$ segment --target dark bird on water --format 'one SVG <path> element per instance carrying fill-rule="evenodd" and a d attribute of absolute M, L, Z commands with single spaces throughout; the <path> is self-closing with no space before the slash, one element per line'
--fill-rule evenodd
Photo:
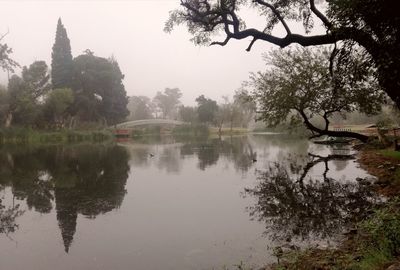
<path fill-rule="evenodd" d="M 154 154 L 150 153 L 149 155 L 150 157 L 154 157 Z"/>

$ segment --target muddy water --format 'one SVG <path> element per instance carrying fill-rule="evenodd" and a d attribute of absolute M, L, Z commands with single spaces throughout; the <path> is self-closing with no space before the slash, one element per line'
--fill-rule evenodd
<path fill-rule="evenodd" d="M 172 269 L 233 269 L 242 262 L 249 266 L 258 266 L 277 260 L 273 255 L 273 247 L 284 245 L 290 246 L 325 245 L 334 244 L 338 234 L 346 230 L 353 220 L 363 215 L 377 200 L 366 187 L 358 184 L 355 178 L 368 176 L 353 160 L 321 160 L 309 157 L 308 152 L 323 156 L 334 153 L 349 154 L 350 150 L 343 147 L 336 149 L 311 144 L 306 141 L 280 135 L 259 134 L 239 137 L 207 138 L 145 138 L 113 145 L 81 145 L 29 147 L 0 147 L 0 213 L 1 217 L 0 236 L 0 269 Z"/>

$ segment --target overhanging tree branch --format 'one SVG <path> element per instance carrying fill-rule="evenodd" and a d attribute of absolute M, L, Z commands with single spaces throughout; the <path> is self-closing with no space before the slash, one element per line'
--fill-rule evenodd
<path fill-rule="evenodd" d="M 309 130 L 318 134 L 313 136 L 310 138 L 314 138 L 319 137 L 325 135 L 335 137 L 345 137 L 354 138 L 359 140 L 363 142 L 367 142 L 368 138 L 368 136 L 361 134 L 353 132 L 345 131 L 334 131 L 326 129 L 321 129 L 313 125 L 309 120 L 307 116 L 303 110 L 297 110 L 297 111 L 302 118 L 304 123 Z"/>

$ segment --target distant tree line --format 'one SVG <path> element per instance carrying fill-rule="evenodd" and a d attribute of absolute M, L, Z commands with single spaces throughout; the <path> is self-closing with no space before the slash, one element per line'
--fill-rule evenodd
<path fill-rule="evenodd" d="M 201 95 L 195 99 L 197 106 L 185 106 L 181 104 L 180 99 L 182 95 L 181 91 L 177 88 L 167 88 L 162 92 L 158 92 L 153 99 L 145 96 L 130 96 L 129 101 L 128 108 L 130 112 L 129 119 L 134 120 L 157 118 L 161 118 L 179 120 L 186 122 L 192 125 L 200 124 L 204 125 L 218 127 L 220 131 L 224 125 L 231 128 L 236 127 L 242 127 L 246 128 L 253 119 L 255 115 L 256 105 L 254 100 L 246 90 L 240 90 L 235 93 L 232 101 L 227 97 L 223 97 L 223 102 L 219 104 L 216 101 Z"/>
<path fill-rule="evenodd" d="M 21 76 L 12 74 L 7 87 L 0 86 L 0 126 L 9 127 L 13 125 L 38 128 L 54 128 L 75 127 L 77 123 L 100 123 L 104 125 L 111 125 L 123 121 L 129 113 L 127 108 L 128 100 L 123 82 L 124 77 L 116 60 L 112 57 L 108 59 L 96 56 L 90 50 L 86 50 L 83 54 L 73 58 L 69 39 L 65 28 L 59 18 L 57 26 L 55 41 L 52 50 L 52 56 L 51 71 L 45 61 L 35 61 L 28 67 L 23 67 Z M 7 57 L 12 52 L 6 45 L 0 45 L 0 59 L 1 69 L 12 71 L 18 64 Z"/>

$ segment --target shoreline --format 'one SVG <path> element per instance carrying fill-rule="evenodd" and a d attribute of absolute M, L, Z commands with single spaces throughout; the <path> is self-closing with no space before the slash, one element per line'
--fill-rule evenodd
<path fill-rule="evenodd" d="M 354 224 L 354 228 L 347 232 L 343 233 L 343 239 L 339 245 L 335 248 L 327 248 L 323 249 L 315 248 L 311 248 L 300 251 L 285 251 L 279 264 L 275 263 L 260 269 L 267 270 L 308 270 L 315 269 L 332 270 L 336 269 L 351 270 L 393 270 L 400 269 L 400 248 L 396 248 L 400 241 L 400 159 L 389 149 L 379 149 L 364 145 L 361 149 L 357 149 L 357 161 L 361 168 L 368 172 L 372 176 L 376 178 L 373 182 L 367 181 L 365 184 L 370 186 L 372 190 L 386 197 L 388 200 L 381 205 L 377 206 L 375 211 L 368 216 L 364 221 Z M 394 250 L 390 249 L 394 245 Z M 396 232 L 394 236 L 392 231 Z"/>
<path fill-rule="evenodd" d="M 10 129 L 0 129 L 0 145 L 4 145 L 35 144 L 71 143 L 82 142 L 104 142 L 112 139 L 114 136 L 111 131 L 105 129 L 97 130 L 55 130 L 41 130 L 21 128 L 14 128 Z"/>

